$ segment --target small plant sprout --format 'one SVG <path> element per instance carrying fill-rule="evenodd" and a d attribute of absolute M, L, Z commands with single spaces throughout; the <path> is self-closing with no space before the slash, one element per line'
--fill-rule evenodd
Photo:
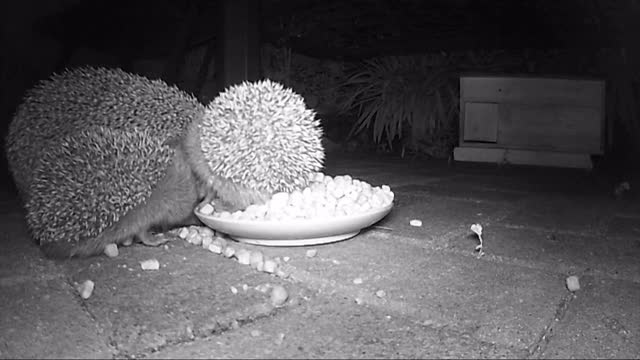
<path fill-rule="evenodd" d="M 484 255 L 483 247 L 482 230 L 482 226 L 479 224 L 475 224 L 471 225 L 471 231 L 473 231 L 476 235 L 477 233 L 480 243 L 480 244 L 476 246 L 475 250 L 478 251 L 478 257 L 480 257 Z"/>

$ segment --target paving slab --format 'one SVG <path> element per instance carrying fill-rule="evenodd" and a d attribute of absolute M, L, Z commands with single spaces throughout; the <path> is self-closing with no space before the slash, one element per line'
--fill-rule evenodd
<path fill-rule="evenodd" d="M 510 228 L 497 222 L 483 227 L 483 235 L 485 256 L 493 258 L 495 261 L 506 262 L 539 269 L 554 269 L 554 271 L 568 275 L 577 275 L 590 274 L 628 280 L 640 283 L 640 262 L 636 259 L 640 258 L 640 238 L 624 237 L 607 237 L 597 234 L 578 235 L 567 233 L 559 233 L 552 230 L 544 231 L 533 230 L 528 228 Z M 473 244 L 477 243 L 477 237 L 472 234 L 467 234 L 451 240 L 448 250 L 466 252 Z"/>
<path fill-rule="evenodd" d="M 436 196 L 459 200 L 468 200 L 476 202 L 480 201 L 497 202 L 516 202 L 521 200 L 527 196 L 525 192 L 507 191 L 500 191 L 493 188 L 488 188 L 479 184 L 474 184 L 469 182 L 465 179 L 461 179 L 454 177 L 443 179 L 437 179 L 428 183 L 419 183 L 415 181 L 409 185 L 394 187 L 392 191 L 413 196 L 419 195 L 424 196 Z"/>
<path fill-rule="evenodd" d="M 547 230 L 562 231 L 584 234 L 604 233 L 615 207 L 614 199 L 599 199 L 586 196 L 556 195 L 540 195 L 529 198 L 522 202 L 520 209 L 504 219 L 502 223 L 516 227 L 543 229 Z"/>
<path fill-rule="evenodd" d="M 630 197 L 624 196 L 621 198 L 617 199 L 616 206 L 616 214 L 621 216 L 626 217 L 640 218 L 640 194 Z M 640 191 L 637 192 L 640 193 Z"/>
<path fill-rule="evenodd" d="M 539 358 L 573 358 L 577 359 L 596 358 L 638 358 L 640 354 L 640 308 L 638 300 L 640 296 L 640 284 L 624 281 L 589 277 L 585 277 L 581 282 L 582 289 L 576 293 L 576 297 L 568 308 L 562 320 L 555 328 L 544 350 L 539 354 Z"/>
<path fill-rule="evenodd" d="M 1 286 L 0 296 L 2 316 L 0 318 L 2 345 L 0 349 L 0 358 L 109 358 L 114 354 L 113 350 L 106 341 L 101 329 L 84 310 L 80 302 L 71 295 L 73 290 L 64 280 L 57 280 L 26 282 L 9 286 Z"/>
<path fill-rule="evenodd" d="M 21 212 L 14 211 L 0 214 L 0 218 L 2 222 L 2 230 L 0 233 L 0 241 L 4 249 L 0 254 L 0 284 L 5 285 L 9 285 L 26 281 L 32 281 L 45 280 L 60 277 L 60 271 L 53 262 L 43 258 L 39 249 L 34 242 L 30 240 L 24 216 Z"/>
<path fill-rule="evenodd" d="M 477 200 L 454 198 L 444 199 L 438 196 L 423 196 L 419 193 L 407 193 L 403 191 L 395 193 L 394 206 L 390 213 L 375 226 L 391 229 L 392 232 L 402 236 L 415 238 L 438 242 L 438 246 L 446 246 L 451 236 L 461 233 L 470 233 L 470 226 L 475 223 L 489 223 L 503 218 L 510 214 L 513 207 L 510 203 L 488 202 Z M 421 221 L 423 226 L 411 226 L 410 221 L 415 219 Z"/>
<path fill-rule="evenodd" d="M 0 217 L 2 228 L 0 238 L 3 248 L 0 258 L 0 357 L 5 358 L 110 358 L 115 351 L 110 347 L 101 329 L 85 310 L 65 276 L 61 268 L 51 261 L 43 258 L 39 249 L 34 242 L 30 241 L 22 213 L 18 210 L 15 202 L 11 202 L 12 208 L 6 207 Z"/>
<path fill-rule="evenodd" d="M 272 285 L 282 281 L 273 276 L 255 271 L 236 262 L 180 240 L 168 244 L 168 248 L 154 248 L 139 245 L 121 249 L 120 255 L 115 258 L 99 257 L 68 262 L 63 264 L 72 282 L 80 283 L 88 279 L 96 283 L 93 295 L 83 303 L 87 310 L 109 335 L 110 341 L 117 350 L 119 356 L 130 356 L 156 350 L 175 342 L 183 341 L 236 327 L 238 322 L 249 321 L 264 316 L 269 316 L 274 310 L 269 301 L 269 294 L 254 290 L 256 286 L 264 283 Z M 142 270 L 140 261 L 155 259 L 161 264 L 159 270 Z M 295 288 L 289 288 L 290 293 L 295 294 Z M 245 283 L 248 290 L 242 290 Z M 232 292 L 232 287 L 236 289 L 237 293 Z"/>
<path fill-rule="evenodd" d="M 440 326 L 365 305 L 359 305 L 341 297 L 322 296 L 313 298 L 272 318 L 255 321 L 232 332 L 227 332 L 205 339 L 178 345 L 150 355 L 150 358 L 419 358 L 519 358 L 525 355 L 521 349 L 498 345 L 476 340 L 468 332 L 459 332 L 446 326 Z"/>
<path fill-rule="evenodd" d="M 609 221 L 606 231 L 606 236 L 612 238 L 621 238 L 634 239 L 636 240 L 632 249 L 640 246 L 640 214 L 636 215 L 625 214 L 625 215 L 616 214 Z"/>
<path fill-rule="evenodd" d="M 100 257 L 62 262 L 45 260 L 29 237 L 17 202 L 0 194 L 3 251 L 0 257 L 1 357 L 241 357 L 388 358 L 453 357 L 475 358 L 572 357 L 638 357 L 638 298 L 640 294 L 638 221 L 640 209 L 631 194 L 615 199 L 608 185 L 584 172 L 420 162 L 387 157 L 363 159 L 355 157 L 340 161 L 328 159 L 327 174 L 351 174 L 375 185 L 390 184 L 396 195 L 395 207 L 386 219 L 349 240 L 332 244 L 294 248 L 267 248 L 235 243 L 234 247 L 251 249 L 282 258 L 287 279 L 271 276 L 183 241 L 171 242 L 167 248 L 124 247 L 117 258 Z M 254 287 L 267 284 L 282 284 L 291 296 L 285 307 L 275 308 L 268 303 L 269 294 Z M 477 259 L 474 249 L 479 239 L 468 229 L 472 223 L 482 223 L 486 255 Z M 74 286 L 89 278 L 97 285 L 90 299 L 81 300 Z M 579 274 L 582 289 L 574 294 L 566 290 L 565 279 L 568 274 Z M 142 271 L 139 262 L 153 258 L 159 260 L 160 270 Z M 423 227 L 409 226 L 410 219 L 422 219 Z M 309 249 L 317 250 L 316 256 L 306 256 Z"/>
<path fill-rule="evenodd" d="M 471 250 L 468 256 L 436 252 L 419 246 L 416 242 L 401 241 L 397 236 L 375 232 L 369 232 L 348 241 L 316 247 L 317 255 L 311 258 L 307 257 L 306 248 L 292 249 L 264 249 L 269 256 L 290 256 L 289 264 L 292 278 L 324 294 L 341 293 L 355 302 L 372 304 L 439 325 L 446 325 L 458 331 L 469 333 L 479 341 L 522 349 L 526 349 L 535 343 L 553 317 L 556 305 L 566 294 L 563 275 L 535 269 L 524 269 L 506 264 L 499 264 L 475 258 Z"/>

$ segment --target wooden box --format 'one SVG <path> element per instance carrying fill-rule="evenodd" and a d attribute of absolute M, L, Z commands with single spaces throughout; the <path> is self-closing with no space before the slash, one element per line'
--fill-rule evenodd
<path fill-rule="evenodd" d="M 604 115 L 605 81 L 595 79 L 584 79 L 494 76 L 473 75 L 460 77 L 460 142 L 454 153 L 455 160 L 476 161 L 507 162 L 537 165 L 572 167 L 591 167 L 590 154 L 603 154 L 605 126 Z"/>

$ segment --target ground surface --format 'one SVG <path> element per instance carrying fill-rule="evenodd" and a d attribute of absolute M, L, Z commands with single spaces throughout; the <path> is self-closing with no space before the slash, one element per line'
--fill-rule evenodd
<path fill-rule="evenodd" d="M 487 165 L 446 164 L 382 158 L 338 159 L 328 158 L 326 172 L 331 175 L 348 174 L 376 185 L 389 184 L 396 195 L 393 211 L 376 226 L 345 242 L 316 246 L 317 256 L 306 258 L 306 248 L 261 248 L 269 256 L 290 256 L 285 268 L 289 278 L 271 276 L 183 241 L 172 241 L 168 248 L 124 247 L 117 258 L 98 257 L 64 262 L 45 260 L 29 239 L 19 204 L 9 193 L 1 197 L 2 247 L 0 270 L 0 358 L 102 358 L 119 357 L 184 358 L 300 358 L 373 357 L 396 358 L 454 357 L 477 358 L 638 358 L 640 353 L 640 207 L 634 198 L 613 198 L 613 184 L 586 172 L 543 169 L 517 169 Z M 261 284 L 283 285 L 291 295 L 286 305 L 277 309 L 269 305 L 269 294 L 254 289 Z M 478 259 L 474 250 L 479 241 L 469 228 L 474 223 L 482 224 L 486 255 Z M 96 285 L 91 297 L 84 300 L 76 293 L 75 285 L 90 278 Z M 581 290 L 569 293 L 564 280 L 571 275 L 579 276 Z M 143 271 L 139 262 L 152 258 L 159 260 L 160 270 Z M 421 219 L 422 227 L 409 227 L 410 219 Z"/>

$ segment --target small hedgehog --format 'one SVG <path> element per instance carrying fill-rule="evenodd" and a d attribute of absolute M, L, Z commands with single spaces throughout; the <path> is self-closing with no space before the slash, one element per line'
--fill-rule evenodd
<path fill-rule="evenodd" d="M 246 82 L 230 87 L 213 100 L 207 107 L 202 119 L 189 125 L 185 147 L 194 171 L 209 188 L 208 202 L 214 196 L 224 204 L 222 208 L 242 209 L 251 204 L 264 202 L 275 192 L 287 192 L 306 186 L 311 173 L 319 170 L 323 167 L 324 153 L 322 142 L 322 129 L 314 111 L 306 107 L 303 97 L 273 81 L 265 80 L 254 82 Z"/>
<path fill-rule="evenodd" d="M 152 80 L 117 69 L 81 67 L 53 75 L 50 79 L 42 81 L 27 93 L 22 103 L 18 108 L 10 125 L 5 145 L 9 167 L 21 195 L 26 200 L 36 160 L 52 146 L 56 146 L 60 139 L 68 134 L 82 130 L 92 126 L 104 126 L 115 129 L 128 129 L 135 127 L 143 129 L 151 136 L 163 140 L 181 136 L 185 131 L 187 124 L 200 116 L 205 107 L 195 98 L 173 86 L 169 86 L 160 80 Z"/>
<path fill-rule="evenodd" d="M 34 238 L 38 241 L 46 255 L 57 258 L 78 256 L 83 257 L 102 253 L 107 244 L 119 244 L 136 239 L 147 245 L 159 245 L 168 239 L 160 236 L 154 238 L 149 231 L 156 230 L 161 231 L 173 226 L 194 224 L 198 223 L 193 214 L 193 210 L 199 199 L 198 186 L 179 144 L 175 147 L 150 135 L 148 131 L 139 129 L 121 130 L 98 126 L 62 138 L 58 146 L 42 154 L 33 173 L 33 180 L 28 191 L 31 195 L 26 203 L 27 222 Z"/>

